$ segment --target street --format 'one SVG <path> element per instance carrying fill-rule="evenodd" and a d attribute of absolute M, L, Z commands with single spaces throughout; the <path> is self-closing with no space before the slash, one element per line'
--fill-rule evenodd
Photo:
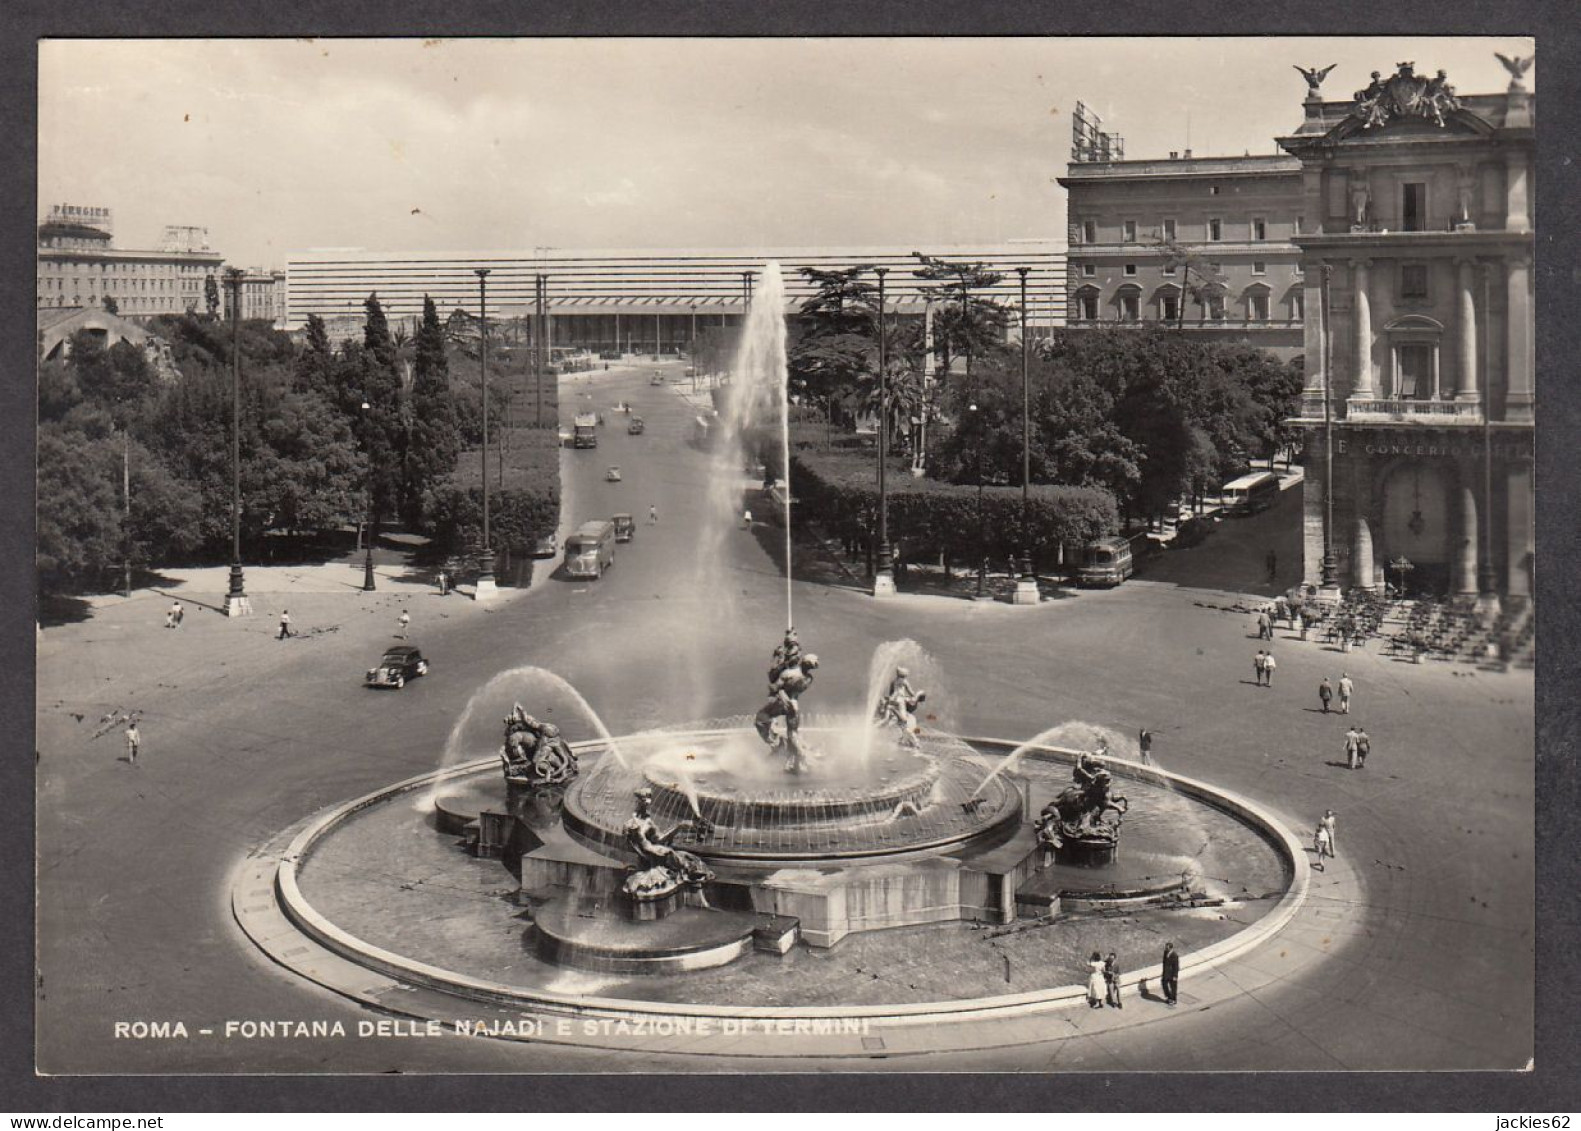
<path fill-rule="evenodd" d="M 767 660 L 784 627 L 784 575 L 753 535 L 735 528 L 707 555 L 699 544 L 710 461 L 689 444 L 691 409 L 672 387 L 647 384 L 655 368 L 677 382 L 681 367 L 645 365 L 561 377 L 562 426 L 590 407 L 606 417 L 595 451 L 562 449 L 562 537 L 582 521 L 627 511 L 638 526 L 602 580 L 584 583 L 540 568 L 532 588 L 486 606 L 382 574 L 376 594 L 332 584 L 288 588 L 268 570 L 248 573 L 255 616 L 237 622 L 194 608 L 180 630 L 162 630 L 167 591 L 99 602 L 89 619 L 47 629 L 37 659 L 39 912 L 38 1065 L 43 1073 L 726 1070 L 744 1065 L 719 1058 L 679 1063 L 548 1045 L 453 1039 L 117 1040 L 115 1021 L 183 1019 L 188 1027 L 259 1018 L 356 1020 L 367 1012 L 270 964 L 236 930 L 227 901 L 232 870 L 283 829 L 329 805 L 433 768 L 470 696 L 498 672 L 527 663 L 551 669 L 579 690 L 613 733 L 755 710 Z M 1156 733 L 1155 758 L 1164 766 L 1254 797 L 1302 832 L 1330 807 L 1340 816 L 1339 851 L 1359 873 L 1364 927 L 1282 984 L 1209 1012 L 1173 1012 L 1103 1041 L 1070 1037 L 954 1057 L 874 1062 L 885 1070 L 1336 1069 L 1521 1068 L 1533 1054 L 1533 673 L 1398 663 L 1372 651 L 1340 652 L 1277 630 L 1278 675 L 1271 690 L 1251 687 L 1252 616 L 1221 611 L 1227 593 L 1262 593 L 1262 547 L 1232 588 L 1217 567 L 1205 588 L 1188 555 L 1220 555 L 1235 519 L 1199 549 L 1155 560 L 1168 569 L 1106 592 L 1081 592 L 1031 609 L 903 595 L 884 603 L 850 590 L 797 581 L 794 619 L 804 644 L 823 659 L 811 708 L 853 706 L 861 697 L 873 646 L 909 636 L 938 658 L 950 684 L 935 696 L 958 732 L 1021 740 L 1070 719 Z M 365 690 L 359 677 L 391 638 L 403 607 L 433 670 L 398 693 Z M 142 710 L 143 753 L 136 768 L 125 763 L 120 729 L 92 739 L 97 720 L 115 708 Z M 1299 487 L 1255 523 L 1280 522 L 1281 572 L 1297 567 Z M 1357 682 L 1350 721 L 1317 712 L 1316 683 L 1344 670 Z M 1364 722 L 1374 739 L 1365 773 L 1341 768 L 1346 721 Z M 559 722 L 573 741 L 594 734 L 570 703 L 528 704 Z M 275 640 L 276 616 L 287 600 L 300 637 Z M 622 399 L 647 423 L 646 434 L 628 437 Z M 218 569 L 211 590 L 177 595 L 215 605 L 224 581 Z"/>

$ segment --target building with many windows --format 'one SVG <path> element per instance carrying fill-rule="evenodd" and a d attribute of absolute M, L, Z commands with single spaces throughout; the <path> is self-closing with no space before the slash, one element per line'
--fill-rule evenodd
<path fill-rule="evenodd" d="M 1039 334 L 1063 323 L 1065 311 L 1064 247 L 1056 241 L 1028 240 L 991 245 L 906 247 L 588 250 L 555 248 L 465 253 L 318 251 L 289 255 L 286 272 L 287 329 L 302 329 L 311 313 L 323 318 L 336 338 L 361 327 L 365 299 L 375 291 L 390 321 L 419 318 L 425 294 L 431 296 L 443 318 L 456 308 L 475 315 L 479 301 L 477 269 L 488 269 L 487 290 L 490 317 L 528 317 L 533 311 L 537 277 L 545 279 L 551 344 L 606 352 L 673 353 L 711 326 L 737 324 L 751 299 L 754 281 L 766 262 L 780 263 L 785 286 L 787 315 L 796 311 L 815 288 L 799 271 L 803 266 L 832 271 L 863 264 L 886 268 L 886 301 L 892 313 L 923 316 L 926 306 L 914 251 L 960 263 L 983 263 L 1003 277 L 983 294 L 1007 305 L 1019 305 L 1020 267 L 1026 267 L 1029 331 Z"/>
<path fill-rule="evenodd" d="M 267 320 L 277 328 L 284 328 L 285 271 L 268 271 L 255 267 L 243 270 L 237 269 L 240 279 L 240 315 L 245 320 Z M 231 317 L 235 292 L 228 273 L 221 277 L 223 315 L 227 320 Z"/>
<path fill-rule="evenodd" d="M 1069 246 L 1067 283 L 1069 324 L 1074 328 L 1108 325 L 1174 324 L 1198 336 L 1253 343 L 1286 358 L 1301 355 L 1305 300 L 1300 251 L 1294 241 L 1305 224 L 1299 161 L 1289 155 L 1194 158 L 1189 150 L 1161 160 L 1075 159 L 1058 182 L 1068 190 Z"/>
<path fill-rule="evenodd" d="M 120 316 L 134 318 L 204 309 L 206 277 L 217 274 L 223 258 L 208 247 L 206 229 L 183 226 L 168 226 L 157 250 L 117 249 L 113 242 L 113 217 L 110 209 L 62 204 L 54 206 L 38 229 L 37 264 L 37 304 L 39 308 L 101 307 L 106 297 L 113 299 Z"/>
<path fill-rule="evenodd" d="M 1345 101 L 1325 101 L 1313 85 L 1299 129 L 1278 142 L 1300 164 L 1301 210 L 1309 225 L 1294 239 L 1301 252 L 1307 313 L 1305 348 L 1307 383 L 1299 423 L 1306 437 L 1306 572 L 1308 581 L 1371 589 L 1388 582 L 1465 595 L 1530 597 L 1534 547 L 1533 457 L 1534 377 L 1533 219 L 1534 99 L 1521 80 L 1529 60 L 1504 60 L 1512 81 L 1503 94 L 1457 96 L 1443 71 L 1430 79 L 1406 63 Z"/>

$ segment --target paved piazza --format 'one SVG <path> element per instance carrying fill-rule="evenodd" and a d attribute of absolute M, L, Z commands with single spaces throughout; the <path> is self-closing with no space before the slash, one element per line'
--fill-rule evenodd
<path fill-rule="evenodd" d="M 363 595 L 349 566 L 249 570 L 255 617 L 235 622 L 196 608 L 177 632 L 160 627 L 170 595 L 215 604 L 224 571 L 173 576 L 157 591 L 97 601 L 85 619 L 45 629 L 38 658 L 39 931 L 38 1065 L 46 1073 L 405 1071 L 714 1071 L 758 1063 L 751 1042 L 718 1045 L 718 1055 L 667 1052 L 663 1042 L 553 1044 L 434 1036 L 225 1037 L 227 1021 L 358 1022 L 380 1014 L 269 961 L 237 927 L 229 899 L 239 870 L 264 865 L 279 836 L 317 811 L 437 768 L 447 737 L 475 691 L 507 668 L 540 664 L 569 680 L 617 734 L 750 710 L 760 698 L 763 660 L 776 641 L 784 578 L 752 536 L 726 539 L 722 585 L 699 589 L 695 562 L 706 458 L 685 443 L 690 408 L 675 388 L 649 388 L 646 368 L 567 382 L 562 406 L 631 400 L 650 427 L 640 438 L 613 428 L 597 452 L 564 451 L 567 523 L 618 510 L 659 512 L 596 585 L 551 578 L 489 606 L 437 595 L 393 561 L 381 567 L 377 594 Z M 1112 592 L 1066 592 L 1034 609 L 908 595 L 880 603 L 852 588 L 797 582 L 795 619 L 803 641 L 821 656 L 820 707 L 854 706 L 875 643 L 911 637 L 945 672 L 935 708 L 963 734 L 1022 741 L 1062 722 L 1155 733 L 1159 765 L 1247 797 L 1304 838 L 1327 807 L 1338 813 L 1338 860 L 1314 873 L 1298 919 L 1239 960 L 1183 980 L 1180 1008 L 1134 997 L 1123 1011 L 1079 1009 L 1015 1024 L 969 1053 L 887 1050 L 884 1061 L 820 1056 L 815 1046 L 775 1067 L 907 1070 L 1320 1069 L 1521 1068 L 1533 1055 L 1533 676 L 1348 653 L 1277 633 L 1275 686 L 1253 687 L 1250 658 L 1259 646 L 1251 616 L 1224 610 L 1259 589 L 1210 544 Z M 989 942 L 964 925 L 919 951 L 911 929 L 848 939 L 823 955 L 800 954 L 755 982 L 767 958 L 713 974 L 677 975 L 652 995 L 686 999 L 685 978 L 713 979 L 694 998 L 736 987 L 770 1002 L 783 990 L 838 1004 L 969 992 L 962 955 Z M 484 964 L 508 956 L 521 927 L 470 897 L 511 883 L 496 863 L 469 861 L 438 836 L 389 851 L 373 874 L 307 881 L 377 931 L 380 885 L 414 937 L 462 933 Z M 1156 940 L 1096 921 L 1005 938 L 1012 991 L 1079 983 L 1081 951 L 1121 947 L 1133 969 L 1152 962 Z M 362 690 L 359 675 L 391 635 L 403 607 L 434 670 L 396 694 Z M 1300 535 L 1299 486 L 1273 511 L 1221 532 L 1250 545 L 1284 544 Z M 123 762 L 119 730 L 94 738 L 98 720 L 118 707 L 143 711 L 144 750 L 137 768 Z M 1318 712 L 1317 682 L 1347 670 L 1358 687 L 1351 718 Z M 116 1022 L 183 1022 L 188 1040 L 116 1038 Z M 1343 768 L 1346 722 L 1363 722 L 1373 739 L 1366 769 Z M 1211 939 L 1222 923 L 1205 917 L 1177 928 L 1187 949 Z M 545 704 L 573 739 L 593 738 L 564 701 Z M 277 642 L 274 618 L 285 606 L 302 635 Z M 860 989 L 830 983 L 827 971 L 871 975 Z M 407 1015 L 395 990 L 379 998 L 389 1019 Z M 602 482 L 608 463 L 625 467 L 623 484 Z"/>

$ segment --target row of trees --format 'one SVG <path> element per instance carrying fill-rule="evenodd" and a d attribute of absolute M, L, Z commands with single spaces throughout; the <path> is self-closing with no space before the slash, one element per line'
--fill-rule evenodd
<path fill-rule="evenodd" d="M 242 368 L 239 435 L 243 557 L 260 556 L 270 533 L 316 534 L 363 521 L 400 521 L 412 530 L 442 533 L 460 553 L 477 537 L 467 509 L 477 485 L 455 482 L 458 458 L 479 440 L 482 428 L 480 385 L 451 377 L 446 329 L 430 300 L 411 339 L 391 329 L 376 295 L 368 296 L 363 336 L 332 346 L 323 321 L 310 317 L 304 345 L 260 322 L 244 322 L 238 330 Z M 163 382 L 139 348 L 82 332 L 71 338 L 64 359 L 44 362 L 39 371 L 38 562 L 41 583 L 48 591 L 91 587 L 119 574 L 124 562 L 141 568 L 225 559 L 230 545 L 232 484 L 231 444 L 233 327 L 218 318 L 188 314 L 154 319 L 148 328 L 169 343 L 179 378 Z M 558 481 L 536 484 L 507 531 L 529 540 L 555 524 L 541 501 L 558 497 Z M 509 405 L 509 388 L 491 382 L 490 427 L 497 429 Z"/>
<path fill-rule="evenodd" d="M 1253 346 L 1205 342 L 1171 329 L 1067 331 L 1033 344 L 1029 361 L 1031 482 L 1107 489 L 1127 514 L 1148 517 L 1163 513 L 1182 497 L 1201 497 L 1256 457 L 1269 458 L 1292 438 L 1282 422 L 1293 414 L 1303 381 L 1298 363 L 1285 364 Z M 933 306 L 933 381 L 928 381 L 923 321 L 914 316 L 878 318 L 877 274 L 870 266 L 802 272 L 818 288 L 795 319 L 789 356 L 792 385 L 804 402 L 820 405 L 831 421 L 879 417 L 878 346 L 884 333 L 888 418 L 882 422 L 897 449 L 913 449 L 930 478 L 951 483 L 1020 486 L 1022 478 L 1022 389 L 1020 349 L 1006 342 L 1006 329 L 1018 313 L 987 294 L 1003 277 L 979 263 L 956 263 L 920 256 L 914 274 Z M 1214 281 L 1205 273 L 1191 285 L 1206 296 Z"/>

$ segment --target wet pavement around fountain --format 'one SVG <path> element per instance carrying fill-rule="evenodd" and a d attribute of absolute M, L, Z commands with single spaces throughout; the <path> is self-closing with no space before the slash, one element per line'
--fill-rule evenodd
<path fill-rule="evenodd" d="M 984 997 L 1080 983 L 1090 951 L 1116 952 L 1124 971 L 1152 964 L 1166 939 L 1184 954 L 1225 939 L 1270 911 L 1289 881 L 1276 851 L 1258 833 L 1224 813 L 1153 784 L 1125 781 L 1134 814 L 1124 821 L 1122 859 L 1108 869 L 1064 869 L 1072 883 L 1100 888 L 1110 876 L 1163 885 L 1184 876 L 1215 905 L 1062 913 L 1050 921 L 1020 920 L 1013 924 L 953 923 L 855 933 L 827 949 L 797 946 L 786 956 L 751 953 L 725 967 L 699 972 L 628 977 L 548 965 L 532 957 L 531 910 L 514 899 L 515 882 L 500 861 L 469 856 L 450 835 L 439 832 L 411 795 L 402 795 L 357 813 L 319 842 L 302 867 L 298 879 L 308 904 L 336 926 L 387 951 L 447 970 L 520 988 L 677 1003 L 762 1006 L 903 1004 Z M 1068 766 L 1025 760 L 1020 769 L 1040 799 L 1069 783 Z M 492 770 L 459 792 L 504 799 L 504 786 Z M 561 830 L 541 830 L 551 844 L 567 839 Z M 979 773 L 986 776 L 994 762 L 984 757 Z M 612 908 L 600 912 L 617 923 Z"/>

